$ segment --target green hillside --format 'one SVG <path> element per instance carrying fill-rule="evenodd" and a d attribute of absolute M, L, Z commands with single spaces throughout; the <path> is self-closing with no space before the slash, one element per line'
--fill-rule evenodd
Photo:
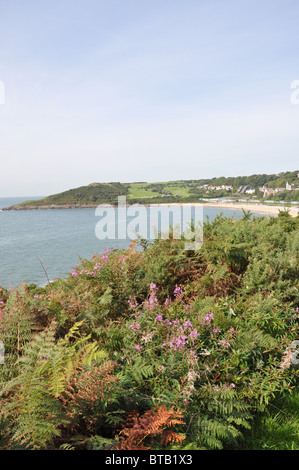
<path fill-rule="evenodd" d="M 117 182 L 101 183 L 95 183 L 58 193 L 36 201 L 26 201 L 20 204 L 18 208 L 26 208 L 32 206 L 61 206 L 68 205 L 77 207 L 86 206 L 93 207 L 103 203 L 117 204 L 119 196 L 126 196 L 128 203 L 137 203 L 188 202 L 194 202 L 201 198 L 230 197 L 238 200 L 239 196 L 262 200 L 264 195 L 261 188 L 281 189 L 275 193 L 267 195 L 267 199 L 291 201 L 299 200 L 299 184 L 298 171 L 275 174 L 256 174 L 249 176 L 227 177 L 220 177 L 208 179 L 184 180 L 150 183 L 146 182 L 124 183 Z M 246 188 L 256 191 L 250 195 L 246 194 Z M 286 185 L 291 186 L 291 190 L 287 190 Z"/>

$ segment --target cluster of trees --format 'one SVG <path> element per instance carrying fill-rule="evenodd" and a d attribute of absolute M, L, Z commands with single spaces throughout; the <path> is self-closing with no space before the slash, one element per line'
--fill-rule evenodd
<path fill-rule="evenodd" d="M 275 201 L 279 201 L 282 200 L 286 202 L 297 201 L 299 201 L 299 190 L 288 190 L 284 191 L 278 192 L 272 195 L 267 196 L 267 199 Z"/>
<path fill-rule="evenodd" d="M 298 377 L 292 344 L 298 336 L 299 275 L 299 218 L 292 218 L 285 212 L 274 218 L 256 218 L 245 212 L 242 219 L 220 217 L 204 223 L 204 242 L 200 251 L 187 251 L 183 240 L 157 239 L 152 243 L 142 239 L 125 250 L 113 250 L 97 254 L 90 260 L 82 259 L 65 280 L 58 280 L 43 287 L 23 284 L 12 290 L 0 289 L 0 337 L 5 346 L 5 361 L 0 366 L 0 449 L 215 449 L 242 448 L 246 436 L 255 431 L 256 417 L 266 414 L 274 400 L 295 393 Z M 287 445 L 298 450 L 298 443 L 293 435 L 289 435 Z"/>

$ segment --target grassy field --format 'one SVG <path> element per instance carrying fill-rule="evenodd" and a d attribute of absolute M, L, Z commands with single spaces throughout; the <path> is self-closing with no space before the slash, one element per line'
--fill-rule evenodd
<path fill-rule="evenodd" d="M 129 187 L 127 198 L 129 199 L 140 198 L 149 197 L 153 197 L 157 196 L 157 192 L 154 191 L 150 189 L 148 189 L 149 184 L 145 183 L 134 183 L 136 184 L 131 184 Z"/>

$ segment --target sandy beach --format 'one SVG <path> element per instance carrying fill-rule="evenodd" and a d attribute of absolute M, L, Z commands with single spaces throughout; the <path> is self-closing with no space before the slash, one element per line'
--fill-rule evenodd
<path fill-rule="evenodd" d="M 258 203 L 251 203 L 239 202 L 237 203 L 220 201 L 216 202 L 209 202 L 179 203 L 174 203 L 166 204 L 168 203 L 153 204 L 150 206 L 195 206 L 212 207 L 219 208 L 236 210 L 240 210 L 244 209 L 246 211 L 262 213 L 267 214 L 278 215 L 279 211 L 287 210 L 292 217 L 296 217 L 299 213 L 299 208 L 297 205 L 293 207 L 281 204 L 282 205 L 269 205 Z"/>
<path fill-rule="evenodd" d="M 252 212 L 256 212 L 275 215 L 278 215 L 279 211 L 288 210 L 292 217 L 296 217 L 299 212 L 299 206 L 292 207 L 286 206 L 282 204 L 278 206 L 279 205 L 268 205 L 257 203 L 243 203 L 245 202 L 240 203 L 220 202 L 204 202 L 202 203 L 192 203 L 192 205 L 201 205 L 204 207 L 216 207 L 216 208 L 244 210 Z M 182 205 L 188 205 L 187 203 Z"/>

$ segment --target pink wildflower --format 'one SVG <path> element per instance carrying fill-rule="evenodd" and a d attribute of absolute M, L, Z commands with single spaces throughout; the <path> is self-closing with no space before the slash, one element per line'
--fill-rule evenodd
<path fill-rule="evenodd" d="M 230 343 L 229 343 L 224 340 L 222 340 L 218 342 L 217 345 L 222 346 L 224 346 L 228 348 L 230 347 Z"/>
<path fill-rule="evenodd" d="M 151 295 L 149 299 L 150 306 L 151 305 L 157 303 L 158 301 L 156 297 Z"/>
<path fill-rule="evenodd" d="M 214 319 L 213 314 L 212 312 L 208 313 L 207 313 L 204 319 L 204 322 L 208 324 L 210 324 L 213 319 Z"/>
<path fill-rule="evenodd" d="M 186 328 L 192 328 L 193 325 L 192 324 L 190 321 L 191 320 L 188 320 L 182 325 Z"/>
<path fill-rule="evenodd" d="M 135 302 L 134 302 L 130 299 L 129 298 L 128 303 L 130 308 L 133 308 L 138 306 L 139 305 Z"/>
<path fill-rule="evenodd" d="M 192 339 L 196 339 L 199 335 L 200 334 L 196 331 L 198 330 L 194 330 L 190 332 L 189 337 Z"/>
<path fill-rule="evenodd" d="M 136 329 L 140 329 L 140 325 L 137 323 L 132 323 L 129 328 L 132 330 Z"/>
<path fill-rule="evenodd" d="M 176 286 L 176 288 L 174 290 L 174 295 L 176 296 L 180 294 L 181 292 L 182 294 L 182 288 L 180 286 Z"/>

